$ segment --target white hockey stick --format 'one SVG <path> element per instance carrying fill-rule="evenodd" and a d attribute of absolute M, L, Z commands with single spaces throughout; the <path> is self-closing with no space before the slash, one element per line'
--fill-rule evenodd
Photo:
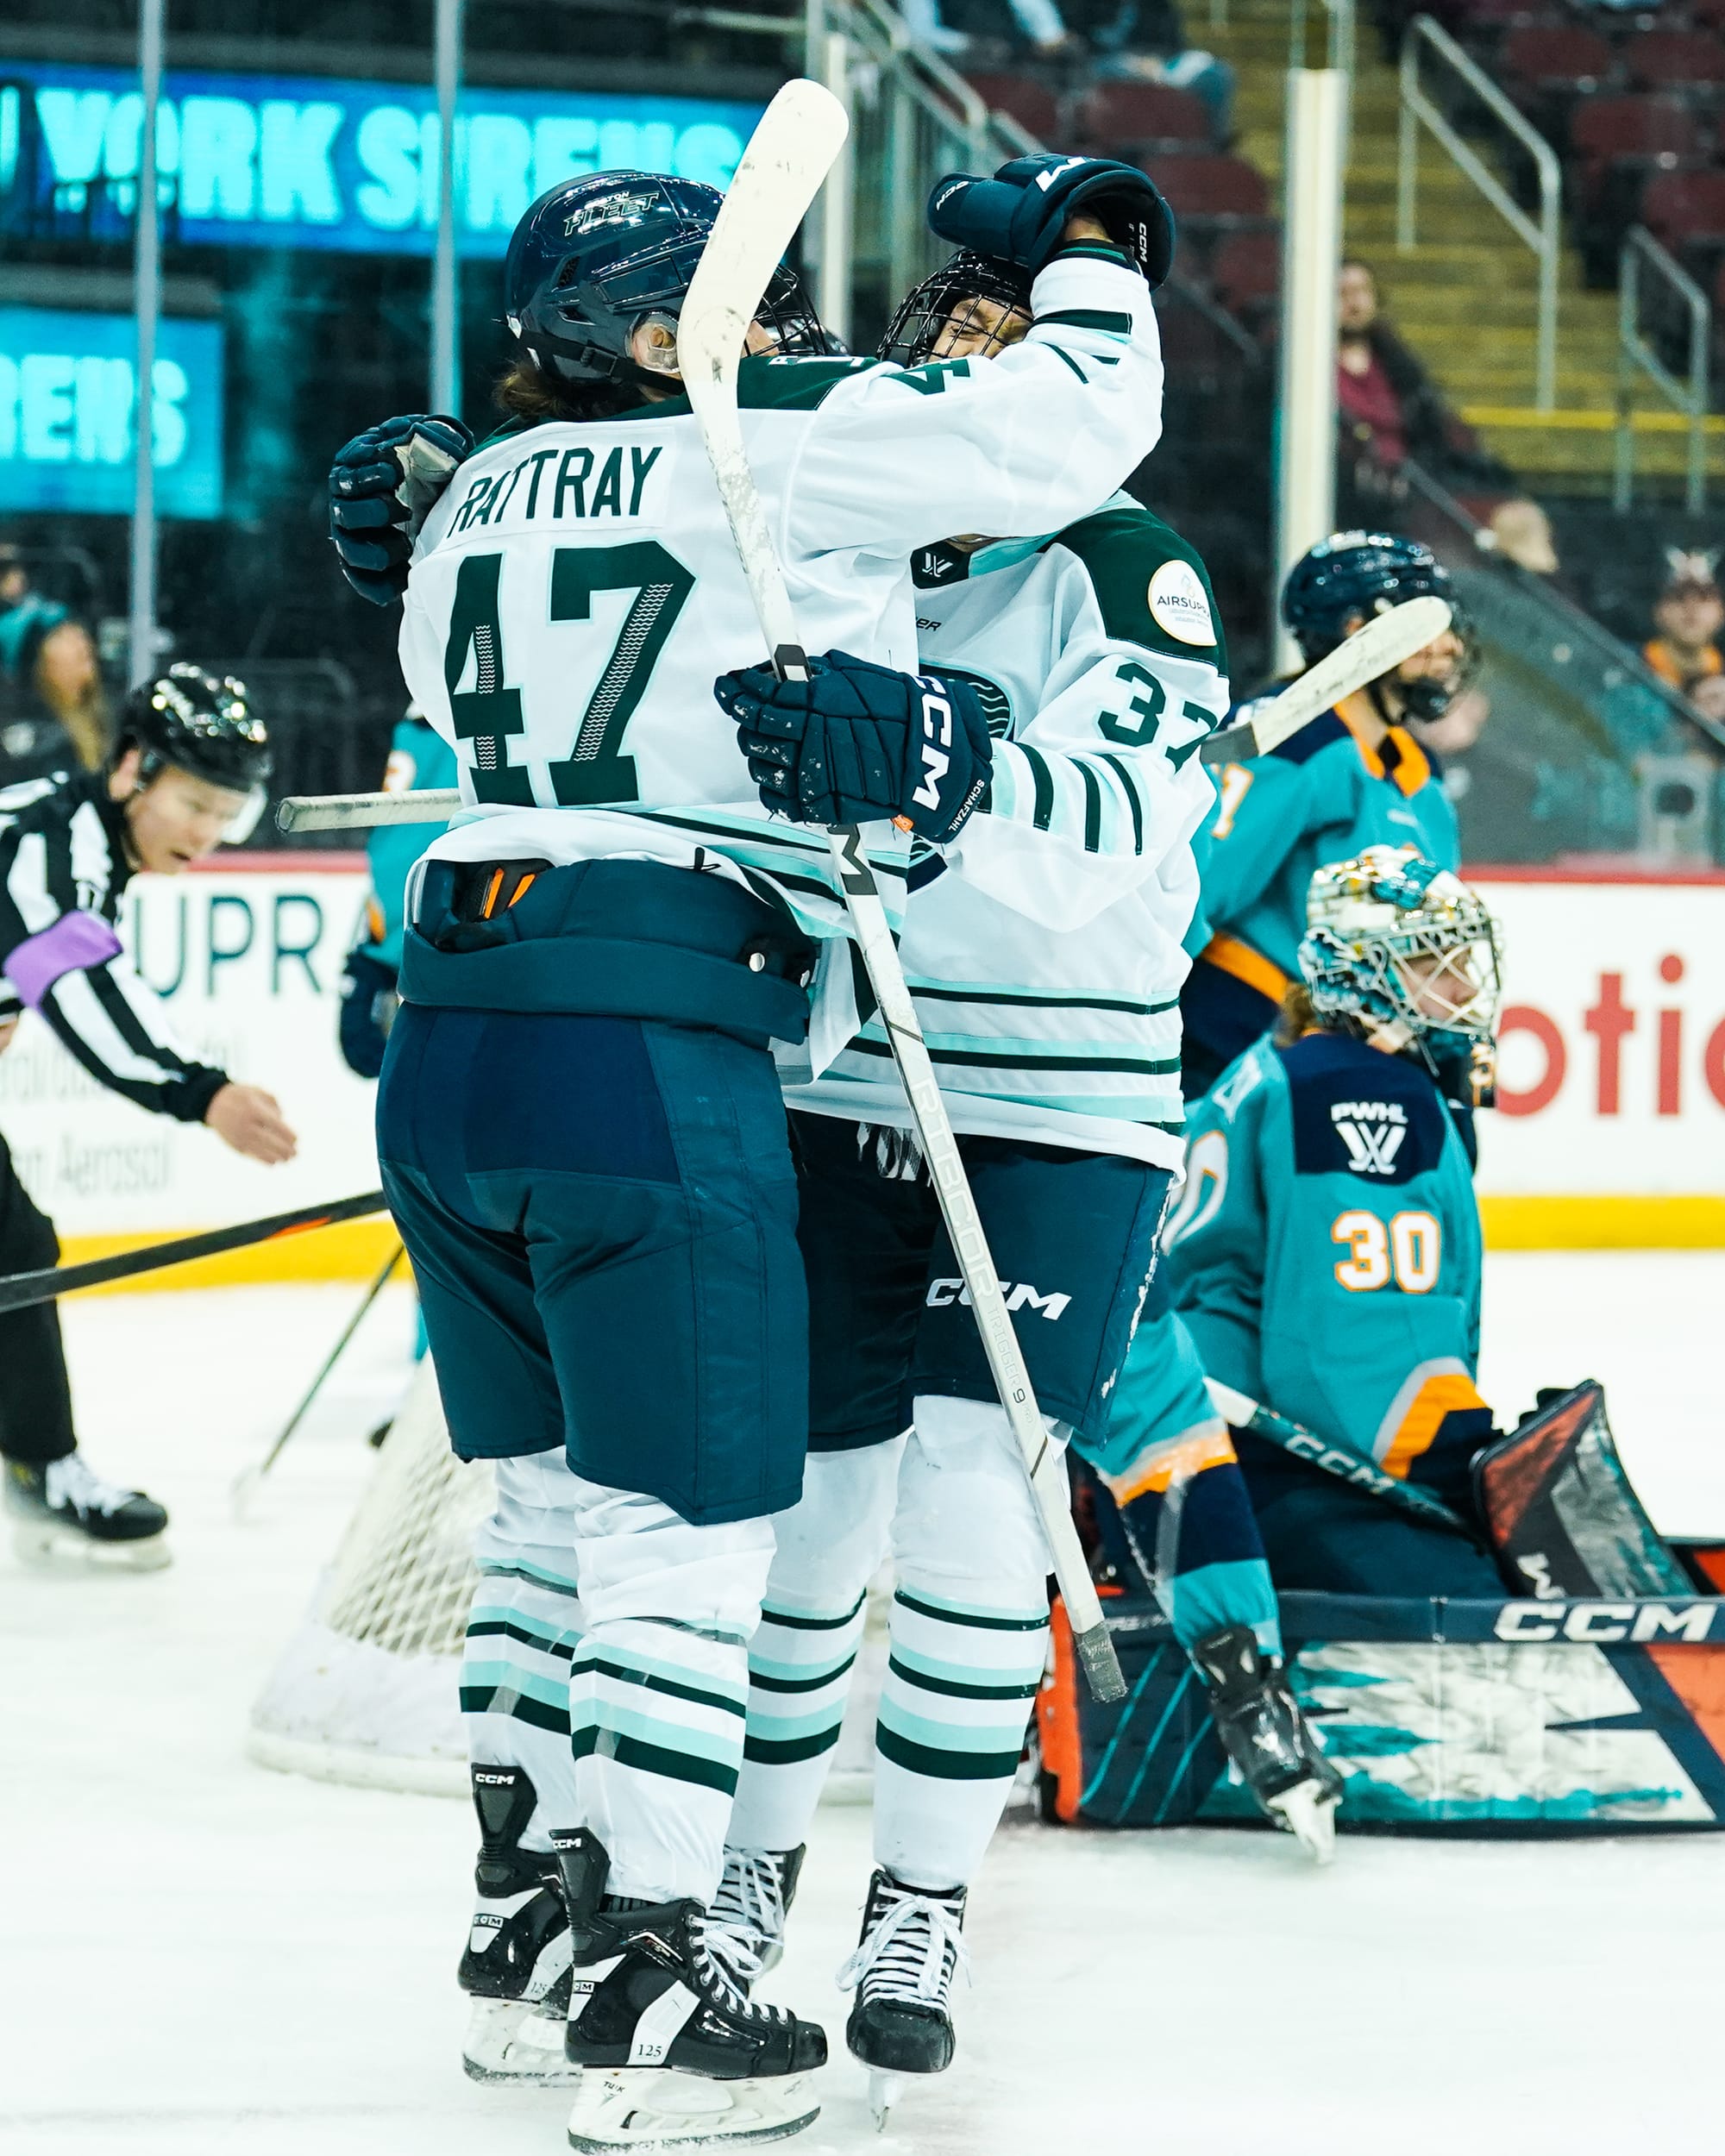
<path fill-rule="evenodd" d="M 458 787 L 405 792 L 383 792 L 308 797 L 286 797 L 277 805 L 277 828 L 287 833 L 448 821 L 463 805 Z"/>
<path fill-rule="evenodd" d="M 1451 621 L 1449 604 L 1433 595 L 1407 600 L 1377 617 L 1298 678 L 1250 719 L 1207 740 L 1201 753 L 1205 764 L 1241 760 L 1269 753 L 1346 697 L 1396 667 L 1440 635 Z"/>
<path fill-rule="evenodd" d="M 1251 719 L 1209 738 L 1201 755 L 1208 765 L 1266 754 L 1349 695 L 1397 666 L 1437 637 L 1450 623 L 1450 608 L 1441 599 L 1427 596 L 1404 602 L 1379 616 L 1300 677 Z M 284 833 L 446 821 L 463 805 L 458 788 L 285 799 L 278 806 L 277 823 Z M 733 505 L 730 491 L 724 494 L 757 610 L 765 626 L 770 617 L 757 564 L 772 554 L 763 511 L 750 481 L 748 504 Z M 743 459 L 740 429 L 732 425 L 724 453 L 734 461 Z M 718 437 L 700 421 L 718 472 Z M 746 536 L 737 518 L 751 517 Z M 699 281 L 699 273 L 691 291 L 691 304 Z"/>
<path fill-rule="evenodd" d="M 849 126 L 840 103 L 820 85 L 801 79 L 783 86 L 772 101 L 738 166 L 692 281 L 678 323 L 679 367 L 711 462 L 775 671 L 781 679 L 807 680 L 807 661 L 762 498 L 746 457 L 737 405 L 737 374 L 747 331 L 770 277 L 843 144 Z M 1126 1687 L 1073 1522 L 1059 1454 L 1050 1444 L 872 873 L 855 828 L 828 834 L 841 887 L 998 1388 L 1041 1513 L 1053 1565 L 1086 1679 L 1099 1701 L 1122 1698 Z"/>

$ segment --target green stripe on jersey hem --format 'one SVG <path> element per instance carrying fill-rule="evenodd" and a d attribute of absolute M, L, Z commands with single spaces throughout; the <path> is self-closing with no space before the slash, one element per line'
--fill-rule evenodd
<path fill-rule="evenodd" d="M 905 1608 L 934 1619 L 985 1629 L 1030 1633 L 1044 1628 L 1051 1621 L 1046 1610 L 1030 1616 L 968 1608 L 959 1605 L 943 1605 L 932 1600 L 925 1600 L 900 1587 L 894 1593 L 894 1601 Z"/>
<path fill-rule="evenodd" d="M 578 1591 L 573 1581 L 562 1579 L 545 1570 L 524 1564 L 504 1564 L 482 1560 L 476 1568 L 481 1577 L 489 1578 L 511 1578 L 540 1587 L 573 1600 L 579 1600 Z"/>
<path fill-rule="evenodd" d="M 1082 382 L 1088 385 L 1089 378 L 1086 375 L 1076 359 L 1059 346 L 1051 342 L 1040 348 L 1048 350 L 1062 360 Z"/>
<path fill-rule="evenodd" d="M 1009 1779 L 1016 1774 L 1022 1752 L 1021 1744 L 1009 1752 L 989 1753 L 947 1752 L 924 1746 L 898 1735 L 881 1720 L 876 1727 L 876 1745 L 881 1757 L 907 1771 L 933 1779 L 965 1781 Z"/>
<path fill-rule="evenodd" d="M 916 1689 L 950 1697 L 982 1701 L 1033 1700 L 1040 1688 L 1041 1672 L 1028 1683 L 994 1684 L 963 1683 L 937 1677 L 911 1667 L 894 1654 L 889 1659 L 889 1670 L 897 1675 L 903 1683 Z"/>
<path fill-rule="evenodd" d="M 679 1751 L 674 1751 L 596 1727 L 587 1727 L 572 1733 L 571 1750 L 575 1759 L 598 1755 L 635 1771 L 713 1789 L 730 1797 L 735 1794 L 740 1769 Z"/>
<path fill-rule="evenodd" d="M 1170 1075 L 1180 1069 L 1180 1060 L 1093 1056 L 1040 1056 L 1016 1050 L 997 1053 L 941 1047 L 932 1038 L 927 1044 L 934 1063 L 1029 1073 L 1063 1071 L 1131 1074 L 1145 1077 Z M 889 1059 L 892 1053 L 889 1044 L 861 1033 L 851 1040 L 845 1051 Z"/>
<path fill-rule="evenodd" d="M 1039 1008 L 1092 1008 L 1134 1016 L 1151 1017 L 1178 1010 L 1178 998 L 1151 1003 L 1082 993 L 1056 994 L 1005 989 L 986 983 L 938 983 L 911 976 L 906 982 L 914 996 L 932 1000 Z"/>

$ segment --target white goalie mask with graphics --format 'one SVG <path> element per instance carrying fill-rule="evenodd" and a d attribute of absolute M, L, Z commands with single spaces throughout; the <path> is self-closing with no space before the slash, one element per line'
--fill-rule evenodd
<path fill-rule="evenodd" d="M 1297 960 L 1318 1016 L 1339 1019 L 1391 1053 L 1412 1049 L 1434 1072 L 1440 1062 L 1463 1057 L 1472 1065 L 1477 1096 L 1489 1087 L 1501 993 L 1501 943 L 1496 921 L 1479 897 L 1456 876 L 1421 856 L 1414 847 L 1369 847 L 1358 858 L 1320 867 L 1308 887 L 1308 928 Z"/>

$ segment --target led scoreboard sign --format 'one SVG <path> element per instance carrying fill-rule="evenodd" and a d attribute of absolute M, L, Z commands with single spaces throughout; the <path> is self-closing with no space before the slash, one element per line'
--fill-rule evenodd
<path fill-rule="evenodd" d="M 185 243 L 324 248 L 369 253 L 430 253 L 436 223 L 440 128 L 430 89 L 351 80 L 169 72 L 160 110 L 159 164 L 168 236 Z M 456 221 L 461 254 L 500 257 L 514 225 L 536 195 L 567 177 L 617 166 L 665 172 L 725 187 L 760 112 L 759 105 L 628 94 L 518 91 L 474 87 L 464 91 L 455 129 Z M 73 222 L 93 207 L 129 217 L 135 199 L 142 106 L 135 76 L 122 70 L 0 60 L 0 230 L 38 229 L 58 215 Z"/>

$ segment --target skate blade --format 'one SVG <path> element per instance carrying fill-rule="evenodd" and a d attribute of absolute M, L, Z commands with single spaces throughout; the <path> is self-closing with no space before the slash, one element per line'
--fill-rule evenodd
<path fill-rule="evenodd" d="M 888 2127 L 890 2113 L 903 2094 L 905 2076 L 877 2069 L 870 2069 L 869 2073 L 868 2102 L 877 2132 L 884 2133 Z"/>
<path fill-rule="evenodd" d="M 1332 1864 L 1335 1854 L 1337 1798 L 1308 1779 L 1268 1800 L 1268 1807 L 1295 1837 L 1303 1849 L 1320 1867 Z"/>
<path fill-rule="evenodd" d="M 474 1999 L 461 2055 L 467 2078 L 488 2084 L 574 2088 L 580 2084 L 581 2069 L 566 2058 L 564 2047 L 565 2017 L 541 2015 L 535 2007 L 516 2001 Z"/>
<path fill-rule="evenodd" d="M 723 2081 L 665 2067 L 586 2069 L 568 2122 L 568 2145 L 580 2151 L 670 2150 L 780 2140 L 798 2133 L 819 2116 L 819 2103 L 807 2091 L 807 2076 Z"/>
<path fill-rule="evenodd" d="M 164 1532 L 131 1541 L 100 1542 L 75 1529 L 50 1523 L 27 1522 L 15 1526 L 14 1550 L 21 1563 L 35 1570 L 60 1570 L 79 1567 L 106 1570 L 144 1571 L 165 1569 L 173 1562 Z"/>

